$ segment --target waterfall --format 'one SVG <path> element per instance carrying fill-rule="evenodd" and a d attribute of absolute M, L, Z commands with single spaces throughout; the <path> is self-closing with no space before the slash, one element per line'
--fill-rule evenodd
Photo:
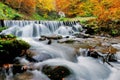
<path fill-rule="evenodd" d="M 23 57 L 16 57 L 22 65 L 26 65 L 29 67 L 33 66 L 31 67 L 35 70 L 29 70 L 27 71 L 33 74 L 32 77 L 30 74 L 30 79 L 28 79 L 29 74 L 28 76 L 25 75 L 23 78 L 26 76 L 27 78 L 26 79 L 29 80 L 50 80 L 48 76 L 50 75 L 47 75 L 42 72 L 42 69 L 44 66 L 45 65 L 57 67 L 55 66 L 63 66 L 67 68 L 71 73 L 70 75 L 64 78 L 64 80 L 113 80 L 114 78 L 117 80 L 119 80 L 120 79 L 119 74 L 120 71 L 115 68 L 114 68 L 115 70 L 106 64 L 101 63 L 98 59 L 96 59 L 89 57 L 85 57 L 87 49 L 79 49 L 80 53 L 84 56 L 76 56 L 76 54 L 75 50 L 71 47 L 66 46 L 62 44 L 56 43 L 57 42 L 53 40 L 54 42 L 50 45 L 49 45 L 45 42 L 48 40 L 41 42 L 43 41 L 38 41 L 33 37 L 39 37 L 42 35 L 51 35 L 53 34 L 65 36 L 72 36 L 74 33 L 83 31 L 83 29 L 81 25 L 78 22 L 74 21 L 68 22 L 67 20 L 66 22 L 62 21 L 34 21 L 20 20 L 22 21 L 16 20 L 5 20 L 4 23 L 5 26 L 8 26 L 8 29 L 2 31 L 0 34 L 13 34 L 19 37 L 23 40 L 27 42 L 31 45 L 31 48 L 29 48 L 33 51 L 35 51 L 35 54 L 31 57 L 39 62 L 34 62 L 32 63 Z M 9 75 L 5 73 L 6 77 L 6 80 L 12 80 L 12 77 L 14 80 L 14 76 L 12 73 L 10 68 L 9 74 L 10 72 L 11 74 Z M 112 45 L 115 47 L 119 48 L 120 46 L 116 45 Z M 21 74 L 15 75 L 15 77 L 19 76 L 24 73 L 20 73 Z M 120 64 L 116 63 L 113 64 L 115 64 L 120 67 Z M 119 55 L 118 57 L 120 58 L 119 52 L 117 55 Z M 21 76 L 20 78 L 22 78 Z M 25 80 L 24 78 L 23 80 Z"/>
<path fill-rule="evenodd" d="M 67 26 L 61 26 L 54 32 L 57 34 L 65 35 L 69 35 L 73 33 L 73 31 L 71 27 Z"/>
<path fill-rule="evenodd" d="M 82 28 L 80 24 L 74 21 L 68 22 L 67 20 L 66 22 L 62 21 L 30 21 L 24 20 L 26 21 L 22 20 L 24 21 L 14 20 L 6 20 L 4 21 L 5 25 L 6 26 L 10 27 L 6 30 L 2 30 L 4 31 L 0 34 L 13 34 L 20 37 L 40 37 L 42 35 L 49 35 L 53 34 L 62 35 L 73 35 L 75 31 L 79 32 L 83 29 Z"/>

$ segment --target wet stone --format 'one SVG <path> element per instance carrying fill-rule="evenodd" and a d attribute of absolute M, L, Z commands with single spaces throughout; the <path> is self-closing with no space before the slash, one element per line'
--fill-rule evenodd
<path fill-rule="evenodd" d="M 51 80 L 61 80 L 66 77 L 70 75 L 71 74 L 70 69 L 69 71 L 66 67 L 62 66 L 50 66 L 47 65 L 43 66 L 42 72 L 48 76 Z"/>

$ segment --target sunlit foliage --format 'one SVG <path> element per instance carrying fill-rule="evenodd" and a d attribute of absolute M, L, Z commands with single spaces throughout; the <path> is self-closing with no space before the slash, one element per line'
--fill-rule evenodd
<path fill-rule="evenodd" d="M 50 12 L 55 11 L 55 0 L 36 0 L 37 4 L 37 6 L 36 4 L 38 14 L 42 15 L 44 18 L 47 18 Z"/>
<path fill-rule="evenodd" d="M 36 4 L 36 0 L 4 0 L 3 2 L 13 8 L 17 10 L 27 14 L 31 14 L 35 12 Z"/>
<path fill-rule="evenodd" d="M 74 17 L 81 13 L 82 13 L 82 9 L 80 9 L 81 7 L 80 3 L 81 5 L 81 1 L 79 0 L 56 0 L 56 9 L 58 12 L 61 11 L 65 13 L 68 17 Z"/>
<path fill-rule="evenodd" d="M 50 11 L 55 10 L 55 5 L 54 0 L 37 0 L 37 4 L 39 4 L 37 6 L 41 9 L 47 10 Z"/>
<path fill-rule="evenodd" d="M 100 2 L 98 1 L 92 3 L 97 4 L 94 9 L 95 9 L 93 14 L 99 17 L 97 18 L 100 20 L 106 21 L 109 20 L 119 20 L 120 18 L 120 7 L 119 3 L 120 5 L 120 0 L 101 0 Z M 93 0 L 93 1 L 94 1 L 95 0 Z"/>
<path fill-rule="evenodd" d="M 33 14 L 35 12 L 39 13 L 39 15 L 42 15 L 44 17 L 48 17 L 51 12 L 54 16 L 57 15 L 53 12 L 55 12 L 57 13 L 61 11 L 65 13 L 66 17 L 70 17 L 85 16 L 94 16 L 98 17 L 98 20 L 108 21 L 109 20 L 120 20 L 120 7 L 119 3 L 120 5 L 120 0 L 0 0 L 1 1 L 13 8 L 23 13 L 29 14 Z"/>
<path fill-rule="evenodd" d="M 20 10 L 28 14 L 31 14 L 35 12 L 36 6 L 36 1 L 34 0 L 22 0 L 21 6 Z"/>

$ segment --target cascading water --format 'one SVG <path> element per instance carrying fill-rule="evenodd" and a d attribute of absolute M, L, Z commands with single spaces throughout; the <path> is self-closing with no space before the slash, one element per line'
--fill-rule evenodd
<path fill-rule="evenodd" d="M 6 24 L 4 25 L 9 27 L 8 29 L 1 32 L 1 34 L 13 34 L 19 37 L 27 42 L 31 45 L 31 50 L 33 50 L 37 53 L 33 56 L 33 58 L 38 60 L 38 63 L 32 63 L 33 70 L 31 71 L 27 71 L 33 74 L 31 78 L 29 79 L 23 79 L 26 80 L 49 80 L 51 79 L 47 77 L 49 76 L 45 74 L 41 71 L 44 65 L 55 66 L 63 66 L 69 69 L 71 73 L 72 74 L 64 78 L 64 80 L 113 80 L 114 78 L 117 80 L 119 80 L 120 78 L 118 73 L 120 72 L 115 70 L 117 68 L 113 69 L 106 64 L 101 63 L 99 60 L 88 57 L 78 56 L 76 56 L 76 54 L 73 48 L 56 43 L 54 45 L 54 41 L 51 45 L 47 45 L 46 43 L 37 41 L 32 38 L 36 37 L 40 37 L 42 35 L 48 35 L 55 34 L 65 36 L 71 36 L 76 32 L 84 31 L 81 25 L 76 22 L 72 22 L 46 21 L 12 21 L 6 20 L 4 23 Z M 31 65 L 28 64 L 31 64 L 30 62 L 23 58 L 16 58 L 19 59 L 21 64 L 31 66 Z M 6 80 L 12 80 L 11 77 L 12 76 L 5 75 L 7 76 Z M 83 55 L 85 55 L 84 53 Z M 115 78 L 116 77 L 118 78 Z"/>
<path fill-rule="evenodd" d="M 20 37 L 40 37 L 40 35 L 48 35 L 52 34 L 67 35 L 73 35 L 75 31 L 80 32 L 78 31 L 82 29 L 81 25 L 76 22 L 65 22 L 59 21 L 61 22 L 57 21 L 59 22 L 55 21 L 11 21 L 7 20 L 3 23 L 5 23 L 5 26 L 11 27 L 6 31 L 5 29 L 1 34 L 10 34 L 9 30 L 10 31 L 12 32 L 10 33 Z"/>
<path fill-rule="evenodd" d="M 65 35 L 72 35 L 73 31 L 74 32 L 71 27 L 67 26 L 60 26 L 59 29 L 58 28 L 55 32 L 56 34 Z"/>

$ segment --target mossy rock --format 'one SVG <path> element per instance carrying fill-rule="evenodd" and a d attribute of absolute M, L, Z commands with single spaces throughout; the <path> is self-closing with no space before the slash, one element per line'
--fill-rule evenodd
<path fill-rule="evenodd" d="M 0 39 L 13 39 L 17 37 L 11 34 L 6 35 L 0 34 Z"/>
<path fill-rule="evenodd" d="M 25 50 L 25 51 L 30 48 L 30 45 L 26 42 L 22 40 L 18 40 L 14 37 L 16 36 L 10 36 L 12 35 L 6 36 L 7 35 L 3 36 L 6 38 L 1 38 L 0 41 L 0 64 L 9 63 L 13 62 L 13 59 L 17 56 L 21 55 L 22 51 Z"/>
<path fill-rule="evenodd" d="M 3 32 L 1 31 L 7 29 L 7 27 L 1 27 L 0 25 L 0 32 Z"/>

